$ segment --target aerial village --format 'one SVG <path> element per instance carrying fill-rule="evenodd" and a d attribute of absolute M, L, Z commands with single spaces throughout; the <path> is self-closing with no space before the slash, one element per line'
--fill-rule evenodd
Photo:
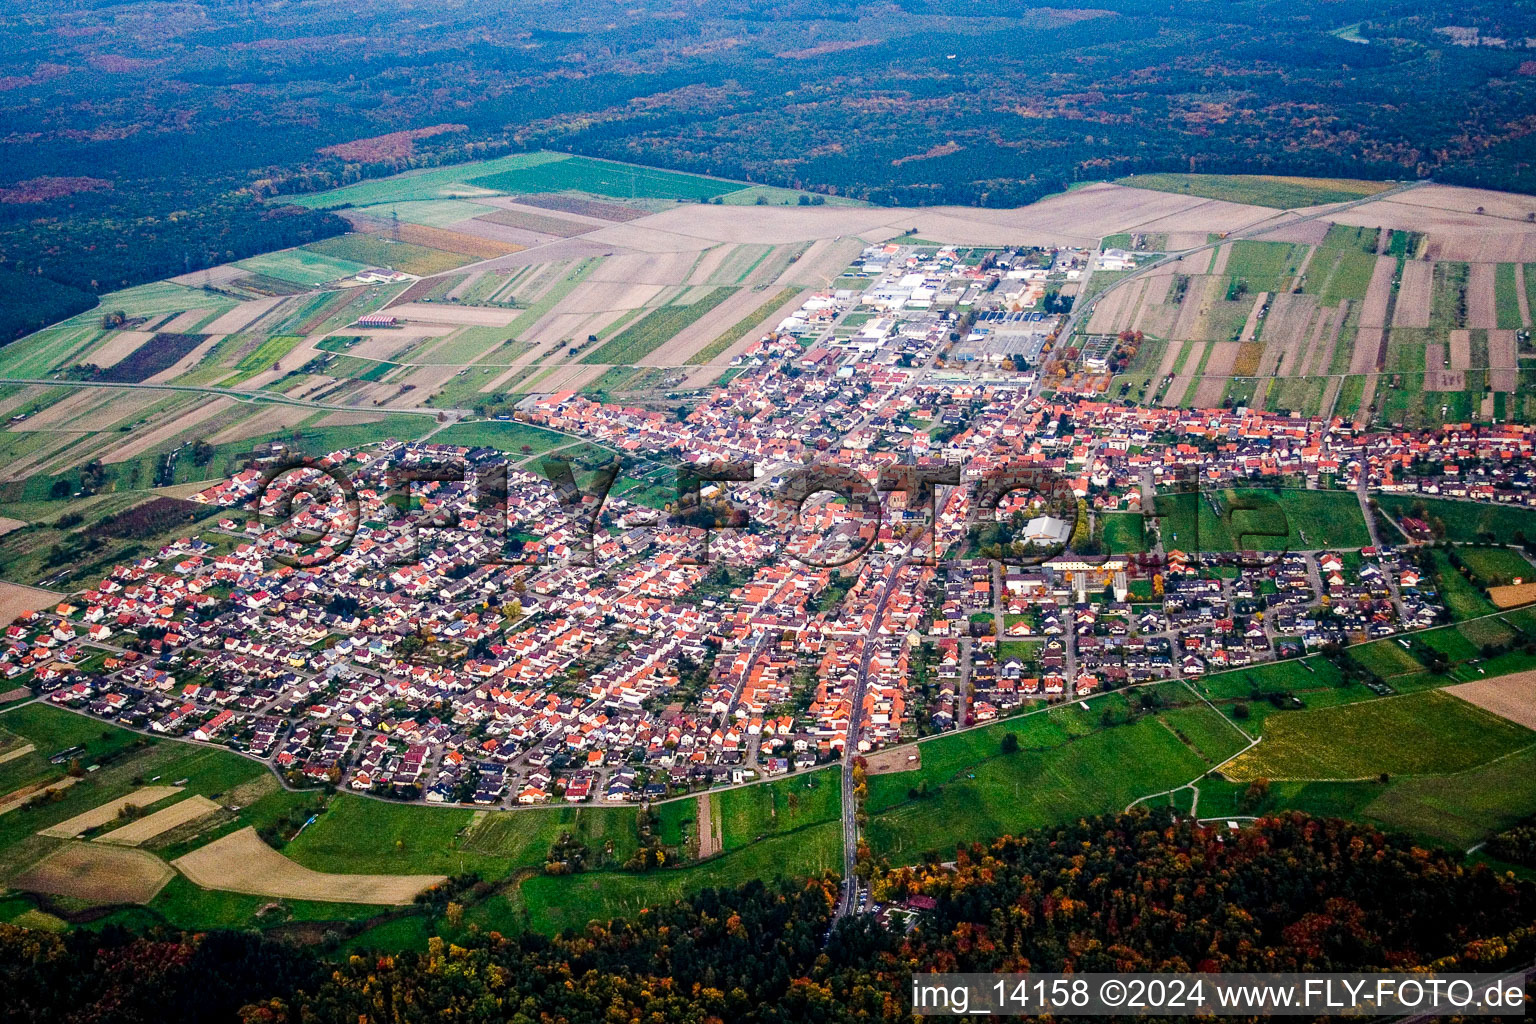
<path fill-rule="evenodd" d="M 507 463 L 498 450 L 388 440 L 327 455 L 319 464 L 357 481 L 356 509 L 319 489 L 283 522 L 263 485 L 282 452 L 259 452 L 244 471 L 193 499 L 218 508 L 215 530 L 236 540 L 227 554 L 191 537 L 114 569 L 90 589 L 8 626 L 0 675 L 29 674 L 51 702 L 135 729 L 225 746 L 264 760 L 291 785 L 331 785 L 388 799 L 508 807 L 556 802 L 641 801 L 767 778 L 1107 690 L 1208 674 L 1432 626 L 1447 615 L 1423 551 L 1433 529 L 1422 517 L 1386 515 L 1375 499 L 1404 492 L 1506 504 L 1532 504 L 1532 430 L 1518 425 L 1369 433 L 1348 422 L 1248 410 L 1151 408 L 1108 397 L 1093 381 L 1137 340 L 1116 335 L 1073 346 L 1067 371 L 1046 374 L 1070 328 L 1070 286 L 1090 266 L 1128 270 L 1137 258 L 1120 250 L 958 250 L 897 243 L 870 247 L 847 273 L 866 288 L 821 290 L 738 359 L 739 372 L 684 411 L 621 406 L 572 390 L 528 397 L 511 418 L 606 448 L 630 471 L 751 464 L 745 479 L 713 480 L 663 503 L 598 496 L 587 471 L 575 496 L 526 465 L 507 466 L 505 496 L 476 493 L 482 470 Z M 1222 489 L 1283 484 L 1349 509 L 1360 528 L 1349 545 L 1293 522 L 1287 532 L 1200 538 L 1201 523 L 1232 524 Z M 1021 487 L 978 513 L 978 485 L 1011 468 L 1060 485 Z M 391 484 L 400 467 L 461 464 L 465 480 Z M 873 485 L 904 467 L 936 471 L 933 493 Z M 869 482 L 863 497 L 839 492 L 815 472 L 823 466 Z"/>

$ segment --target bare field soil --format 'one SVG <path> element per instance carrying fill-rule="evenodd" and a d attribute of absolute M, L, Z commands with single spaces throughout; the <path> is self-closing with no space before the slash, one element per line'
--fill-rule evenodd
<path fill-rule="evenodd" d="M 1449 365 L 1452 370 L 1464 370 L 1471 367 L 1471 336 L 1469 330 L 1451 330 L 1449 334 Z"/>
<path fill-rule="evenodd" d="M 1489 588 L 1489 596 L 1494 605 L 1501 609 L 1514 607 L 1536 601 L 1536 583 L 1524 583 L 1500 586 Z"/>
<path fill-rule="evenodd" d="M 1430 315 L 1433 292 L 1433 263 L 1426 261 L 1410 261 L 1404 265 L 1392 326 L 1397 327 L 1430 327 Z"/>
<path fill-rule="evenodd" d="M 865 756 L 868 775 L 890 774 L 921 769 L 921 752 L 922 744 L 912 743 L 885 748 Z"/>
<path fill-rule="evenodd" d="M 204 328 L 203 333 L 222 335 L 238 333 L 264 315 L 281 302 L 281 298 L 270 297 L 243 302 L 214 320 Z"/>
<path fill-rule="evenodd" d="M 423 303 L 408 303 L 388 308 L 389 313 L 407 321 L 418 321 L 435 324 L 452 324 L 462 326 L 486 326 L 505 327 L 520 315 L 518 310 L 452 305 L 435 305 Z"/>
<path fill-rule="evenodd" d="M 18 616 L 24 613 L 51 606 L 59 602 L 64 596 L 58 593 L 34 587 L 4 581 L 0 581 L 0 624 L 9 624 Z"/>
<path fill-rule="evenodd" d="M 145 786 L 125 796 L 98 806 L 41 831 L 37 834 L 58 838 L 73 838 L 90 829 L 100 827 L 114 821 L 125 806 L 132 805 L 143 808 L 182 791 L 180 787 L 172 786 Z"/>
<path fill-rule="evenodd" d="M 1445 688 L 1447 692 L 1503 718 L 1536 731 L 1536 671 L 1526 671 L 1489 679 L 1478 680 Z"/>
<path fill-rule="evenodd" d="M 1388 326 L 1386 322 L 1388 307 L 1392 291 L 1392 282 L 1396 273 L 1397 263 L 1395 258 L 1387 256 L 1378 256 L 1374 267 L 1372 276 L 1363 300 L 1359 321 L 1361 328 L 1384 328 Z"/>
<path fill-rule="evenodd" d="M 220 805 L 202 795 L 194 795 L 186 799 L 140 818 L 122 827 L 97 837 L 97 842 L 126 846 L 138 846 L 166 832 L 220 810 Z"/>
<path fill-rule="evenodd" d="M 1498 329 L 1495 288 L 1495 265 L 1488 263 L 1471 263 L 1469 267 L 1467 286 L 1467 325 L 1471 328 Z"/>
<path fill-rule="evenodd" d="M 1233 366 L 1242 347 L 1241 342 L 1217 342 L 1212 344 L 1210 354 L 1194 397 L 1193 406 L 1197 408 L 1213 408 L 1219 405 Z"/>
<path fill-rule="evenodd" d="M 382 875 L 322 873 L 305 868 L 265 844 L 249 826 L 206 845 L 174 861 L 173 866 L 202 888 L 281 898 L 383 905 L 409 905 L 419 892 L 446 879 L 441 875 Z"/>
<path fill-rule="evenodd" d="M 100 345 L 83 357 L 83 361 L 93 363 L 100 368 L 107 368 L 117 364 L 148 341 L 154 336 L 152 332 L 133 330 L 116 331 L 108 336 L 104 343 Z"/>
<path fill-rule="evenodd" d="M 117 847 L 71 841 L 10 882 L 13 888 L 68 897 L 95 905 L 146 904 L 174 877 L 174 871 L 165 862 L 145 852 Z"/>
<path fill-rule="evenodd" d="M 1489 330 L 1488 335 L 1489 367 L 1489 383 L 1494 391 L 1513 392 L 1517 390 L 1519 383 L 1517 342 L 1514 330 Z"/>
<path fill-rule="evenodd" d="M 722 845 L 719 827 L 713 814 L 711 795 L 706 792 L 698 795 L 696 799 L 696 819 L 695 828 L 698 838 L 698 848 L 697 859 L 703 860 L 720 852 Z"/>

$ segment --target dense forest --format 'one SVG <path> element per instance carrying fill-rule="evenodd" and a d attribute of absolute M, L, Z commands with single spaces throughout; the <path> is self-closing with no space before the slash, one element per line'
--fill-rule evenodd
<path fill-rule="evenodd" d="M 1074 182 L 1156 170 L 1434 178 L 1505 189 L 1536 190 L 1531 111 L 1536 109 L 1536 17 L 1529 5 L 1411 0 L 1309 2 L 1109 0 L 1078 10 L 1031 0 L 899 0 L 850 6 L 817 0 L 661 0 L 486 4 L 463 0 L 264 0 L 174 5 L 138 0 L 15 0 L 0 16 L 0 266 L 100 293 L 343 230 L 337 217 L 271 205 L 275 197 L 415 167 L 540 146 L 895 203 L 1023 204 Z"/>
<path fill-rule="evenodd" d="M 422 952 L 353 955 L 329 964 L 299 948 L 252 935 L 86 932 L 60 936 L 0 925 L 0 973 L 8 1020 L 20 1022 L 159 1022 L 172 1007 L 177 1019 L 264 1024 L 475 1021 L 821 1022 L 910 1019 L 906 1002 L 912 971 L 1309 970 L 1433 966 L 1446 970 L 1495 971 L 1529 964 L 1536 951 L 1536 887 L 1354 824 L 1293 814 L 1263 819 L 1235 834 L 1178 821 L 1164 811 L 1106 817 L 960 849 L 954 869 L 931 866 L 884 871 L 876 886 L 886 897 L 931 896 L 936 904 L 910 933 L 883 929 L 869 916 L 844 921 L 828 933 L 835 881 L 753 883 L 733 891 L 716 891 L 552 939 L 531 935 L 508 936 L 455 927 L 450 903 L 443 933 Z"/>

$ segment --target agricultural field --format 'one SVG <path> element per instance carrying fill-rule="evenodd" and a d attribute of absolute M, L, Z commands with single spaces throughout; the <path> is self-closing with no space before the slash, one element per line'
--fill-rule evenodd
<path fill-rule="evenodd" d="M 869 777 L 870 842 L 876 854 L 900 862 L 912 862 L 925 852 L 950 850 L 958 842 L 998 835 L 1125 806 L 1144 795 L 1184 784 L 1234 754 L 1247 742 L 1241 734 L 1177 683 L 1157 687 L 1153 710 L 1141 710 L 1142 690 L 1094 697 L 1086 709 L 1074 703 L 921 743 L 921 768 Z M 1001 752 L 1002 736 L 1011 733 L 1019 739 L 1017 753 Z"/>
<path fill-rule="evenodd" d="M 1319 550 L 1333 548 L 1356 550 L 1369 544 L 1369 535 L 1355 493 L 1346 491 L 1295 489 L 1268 490 L 1252 488 L 1158 495 L 1155 506 L 1164 547 L 1189 552 L 1247 550 Z"/>
<path fill-rule="evenodd" d="M 714 288 L 699 298 L 685 305 L 671 305 L 658 308 L 622 331 L 600 347 L 582 356 L 581 362 L 588 364 L 633 365 L 665 344 L 679 333 L 735 294 L 735 288 L 722 286 Z"/>
<path fill-rule="evenodd" d="M 738 190 L 741 184 L 693 175 L 582 157 L 568 157 L 518 168 L 478 174 L 467 179 L 468 184 L 487 190 L 511 194 L 573 191 L 608 197 L 671 199 L 682 201 L 708 199 Z"/>
<path fill-rule="evenodd" d="M 327 239 L 306 246 L 304 251 L 367 267 L 385 267 L 418 276 L 427 276 L 446 272 L 469 262 L 469 257 L 404 241 L 397 242 L 371 235 L 353 233 Z"/>
<path fill-rule="evenodd" d="M 249 258 L 236 264 L 247 271 L 293 284 L 306 289 L 350 277 L 367 268 L 363 262 L 327 255 L 322 252 L 308 249 L 292 249 Z"/>
<path fill-rule="evenodd" d="M 1116 183 L 1133 187 L 1284 209 L 1288 209 L 1360 199 L 1383 191 L 1390 186 L 1379 182 L 1349 179 L 1329 179 L 1258 175 L 1198 175 L 1169 173 L 1165 174 L 1143 174 L 1121 179 Z"/>
<path fill-rule="evenodd" d="M 1434 690 L 1367 702 L 1273 716 L 1266 724 L 1262 742 L 1223 767 L 1223 774 L 1234 781 L 1251 781 L 1258 778 L 1289 780 L 1360 780 L 1382 776 L 1447 774 L 1465 770 L 1536 743 L 1536 733 L 1440 692 Z"/>

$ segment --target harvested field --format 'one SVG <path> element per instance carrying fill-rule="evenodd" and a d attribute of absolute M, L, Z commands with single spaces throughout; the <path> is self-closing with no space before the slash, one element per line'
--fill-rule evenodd
<path fill-rule="evenodd" d="M 1483 679 L 1446 688 L 1446 692 L 1526 728 L 1536 730 L 1536 671 L 1526 671 L 1489 679 Z"/>
<path fill-rule="evenodd" d="M 401 241 L 480 260 L 491 259 L 522 250 L 523 246 L 487 238 L 477 235 L 422 225 L 401 223 L 398 230 Z"/>
<path fill-rule="evenodd" d="M 1209 357 L 1195 393 L 1193 406 L 1197 408 L 1213 408 L 1219 405 L 1230 374 L 1243 346 L 1237 342 L 1217 342 L 1212 344 Z"/>
<path fill-rule="evenodd" d="M 321 873 L 301 866 L 265 844 L 253 828 L 247 827 L 206 845 L 172 862 L 175 867 L 201 888 L 280 898 L 383 905 L 409 905 L 418 893 L 446 879 L 439 875 L 382 875 Z"/>
<path fill-rule="evenodd" d="M 1178 307 L 1177 316 L 1169 335 L 1172 341 L 1198 340 L 1201 336 L 1203 315 L 1208 311 L 1210 303 L 1225 294 L 1225 280 L 1220 278 L 1197 276 L 1189 279 L 1182 301 Z"/>
<path fill-rule="evenodd" d="M 1427 261 L 1410 261 L 1404 265 L 1392 325 L 1396 327 L 1430 327 L 1430 316 L 1433 293 L 1434 265 Z"/>
<path fill-rule="evenodd" d="M 1115 334 L 1122 329 L 1122 323 L 1128 320 L 1139 304 L 1140 296 L 1145 290 L 1145 281 L 1134 281 L 1127 285 L 1116 288 L 1098 299 L 1088 323 L 1088 332 L 1095 334 Z"/>
<path fill-rule="evenodd" d="M 1397 263 L 1395 258 L 1386 256 L 1378 256 L 1373 271 L 1361 308 L 1359 325 L 1363 328 L 1384 328 L 1388 326 L 1386 320 L 1392 292 L 1392 281 L 1396 274 Z"/>
<path fill-rule="evenodd" d="M 1349 310 L 1348 301 L 1328 311 L 1318 319 L 1317 330 L 1313 337 L 1309 354 L 1303 357 L 1299 372 L 1315 376 L 1323 376 L 1329 374 L 1339 338 Z"/>
<path fill-rule="evenodd" d="M 280 302 L 280 298 L 270 297 L 243 302 L 214 320 L 203 329 L 205 333 L 219 335 L 238 333 L 268 312 Z"/>
<path fill-rule="evenodd" d="M 1490 599 L 1495 606 L 1502 609 L 1514 607 L 1536 601 L 1536 583 L 1516 584 L 1492 587 L 1488 591 Z"/>
<path fill-rule="evenodd" d="M 21 807 L 30 800 L 46 791 L 56 791 L 66 789 L 78 782 L 77 778 L 71 776 L 65 778 L 31 784 L 0 797 L 0 816 Z"/>
<path fill-rule="evenodd" d="M 468 308 L 458 305 L 439 306 L 422 303 L 411 303 L 389 307 L 389 313 L 408 321 L 422 321 L 433 323 L 505 327 L 518 317 L 520 311 L 516 310 L 478 307 Z"/>
<path fill-rule="evenodd" d="M 82 361 L 92 363 L 104 369 L 112 366 L 120 362 L 141 346 L 151 340 L 154 333 L 134 330 L 116 331 L 109 335 L 104 343 L 86 355 Z"/>
<path fill-rule="evenodd" d="M 722 324 L 736 324 L 748 317 L 754 317 L 764 302 L 772 300 L 778 291 L 766 289 L 759 291 L 742 287 L 702 317 L 680 330 L 648 355 L 638 361 L 640 365 L 663 366 L 688 364 L 696 352 L 701 352 L 719 336 Z"/>
<path fill-rule="evenodd" d="M 116 462 L 128 460 L 153 450 L 162 443 L 194 430 L 205 421 L 225 413 L 237 405 L 233 399 L 220 397 L 189 408 L 179 409 L 176 415 L 165 417 L 151 428 L 137 430 L 124 436 L 129 438 L 128 442 L 115 448 L 103 459 L 107 462 Z"/>
<path fill-rule="evenodd" d="M 1372 373 L 1379 369 L 1385 351 L 1387 332 L 1381 328 L 1371 328 L 1361 327 L 1358 331 L 1352 351 L 1349 372 L 1353 374 L 1363 374 Z"/>
<path fill-rule="evenodd" d="M 1467 301 L 1467 326 L 1471 328 L 1488 328 L 1495 329 L 1500 326 L 1498 322 L 1495 286 L 1496 265 L 1489 263 L 1471 263 L 1469 269 L 1466 297 Z"/>
<path fill-rule="evenodd" d="M 554 195 L 524 195 L 515 197 L 519 204 L 586 216 L 617 222 L 623 222 L 647 216 L 647 212 L 641 209 L 617 204 L 579 198 Z"/>
<path fill-rule="evenodd" d="M 1449 334 L 1449 367 L 1454 370 L 1464 370 L 1471 367 L 1471 336 L 1469 330 L 1451 330 Z M 1427 359 L 1426 365 L 1433 367 L 1434 363 Z"/>
<path fill-rule="evenodd" d="M 478 221 L 512 227 L 557 237 L 571 237 L 595 230 L 593 225 L 580 221 L 513 209 L 499 209 L 477 217 Z"/>
<path fill-rule="evenodd" d="M 59 602 L 64 596 L 56 592 L 0 580 L 0 624 L 10 624 L 18 615 L 50 606 Z"/>
<path fill-rule="evenodd" d="M 98 837 L 95 841 L 124 846 L 138 846 L 163 833 L 222 809 L 219 804 L 201 795 L 194 795 L 186 799 L 140 818 L 122 827 Z"/>
<path fill-rule="evenodd" d="M 1523 327 L 1530 327 L 1532 323 L 1532 317 L 1524 264 L 1514 264 L 1515 287 L 1518 309 Z"/>
<path fill-rule="evenodd" d="M 1513 392 L 1518 389 L 1519 381 L 1517 343 L 1514 330 L 1489 330 L 1488 335 L 1489 367 L 1489 383 L 1494 391 L 1505 392 Z"/>
<path fill-rule="evenodd" d="M 205 341 L 208 336 L 200 334 L 162 334 L 156 335 L 129 353 L 121 360 L 102 370 L 97 379 L 112 382 L 138 383 L 146 380 L 176 364 Z"/>
<path fill-rule="evenodd" d="M 1261 323 L 1260 313 L 1270 298 L 1270 294 L 1266 292 L 1260 292 L 1255 298 L 1253 305 L 1246 320 L 1239 340 L 1245 343 L 1253 341 Z"/>
<path fill-rule="evenodd" d="M 138 789 L 128 795 L 100 805 L 48 828 L 41 830 L 38 834 L 58 838 L 73 838 L 90 829 L 100 827 L 115 820 L 124 807 L 131 805 L 143 808 L 182 791 L 178 786 L 149 786 Z"/>
<path fill-rule="evenodd" d="M 1305 350 L 1309 329 L 1317 312 L 1317 300 L 1315 296 L 1293 293 L 1275 295 L 1263 331 L 1265 358 L 1261 361 L 1260 376 L 1294 375 L 1298 373 L 1302 354 Z"/>
<path fill-rule="evenodd" d="M 204 319 L 210 315 L 213 311 L 209 309 L 194 309 L 183 312 L 163 325 L 164 330 L 175 333 L 194 331 Z"/>
<path fill-rule="evenodd" d="M 146 904 L 175 876 L 170 867 L 158 858 L 141 851 L 72 841 L 9 883 L 15 889 L 70 897 L 95 905 Z"/>

